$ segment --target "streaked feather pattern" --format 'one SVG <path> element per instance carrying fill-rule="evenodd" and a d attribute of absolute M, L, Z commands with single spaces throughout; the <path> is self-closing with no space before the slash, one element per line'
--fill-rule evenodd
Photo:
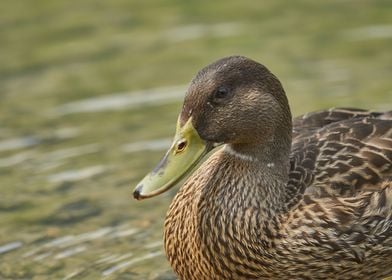
<path fill-rule="evenodd" d="M 173 199 L 165 221 L 165 248 L 167 256 L 174 270 L 181 279 L 342 279 L 381 279 L 392 275 L 392 112 L 373 112 L 350 108 L 338 108 L 306 114 L 292 120 L 288 99 L 281 83 L 264 65 L 243 56 L 229 56 L 216 61 L 200 70 L 190 83 L 179 118 L 180 126 L 190 121 L 202 140 L 209 144 L 225 143 L 225 147 L 213 153 L 187 180 Z"/>
<path fill-rule="evenodd" d="M 263 177 L 269 166 L 255 166 L 249 161 L 239 161 L 222 149 L 209 158 L 181 188 L 170 207 L 165 224 L 165 247 L 170 262 L 181 279 L 317 279 L 348 279 L 380 279 L 392 274 L 392 112 L 380 113 L 354 109 L 332 109 L 308 114 L 294 119 L 292 148 L 288 182 L 273 181 Z"/>

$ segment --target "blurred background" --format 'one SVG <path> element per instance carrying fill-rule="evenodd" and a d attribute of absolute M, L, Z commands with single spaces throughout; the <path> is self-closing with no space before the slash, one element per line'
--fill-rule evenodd
<path fill-rule="evenodd" d="M 263 63 L 280 78 L 286 90 L 294 116 L 314 110 L 336 106 L 360 107 L 375 110 L 386 110 L 392 108 L 392 3 L 388 0 L 300 1 L 189 1 L 171 0 L 51 1 L 47 0 L 17 1 L 0 2 L 0 279 L 172 279 L 172 274 L 163 252 L 162 231 L 165 213 L 176 190 L 140 203 L 131 198 L 133 187 L 157 162 L 169 144 L 187 84 L 195 73 L 204 66 L 223 56 L 241 54 Z"/>

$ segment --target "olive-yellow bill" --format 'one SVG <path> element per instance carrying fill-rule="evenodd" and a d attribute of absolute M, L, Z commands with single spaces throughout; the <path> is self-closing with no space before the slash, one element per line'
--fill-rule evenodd
<path fill-rule="evenodd" d="M 138 199 L 138 200 L 155 196 L 164 192 L 171 188 L 189 173 L 212 148 L 212 145 L 201 139 L 195 128 L 192 126 L 192 118 L 189 118 L 187 122 L 181 127 L 179 120 L 177 123 L 176 133 L 173 142 L 171 146 L 163 158 L 153 170 L 143 178 L 143 179 L 136 187 L 133 193 L 134 198 Z"/>

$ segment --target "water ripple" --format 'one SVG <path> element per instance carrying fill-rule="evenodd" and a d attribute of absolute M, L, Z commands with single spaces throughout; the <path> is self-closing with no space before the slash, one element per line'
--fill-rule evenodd
<path fill-rule="evenodd" d="M 104 96 L 91 98 L 64 104 L 54 109 L 52 115 L 57 116 L 79 113 L 94 112 L 99 112 L 115 110 L 120 110 L 138 107 L 144 105 L 159 105 L 173 102 L 182 99 L 184 96 L 185 90 L 185 86 L 173 86 L 171 87 L 163 87 L 152 89 L 133 92 L 118 93 L 106 95 Z"/>
<path fill-rule="evenodd" d="M 144 151 L 157 151 L 164 150 L 169 148 L 172 141 L 172 139 L 170 138 L 162 138 L 160 139 L 148 140 L 126 144 L 122 146 L 122 150 L 127 153 L 130 153 Z"/>
<path fill-rule="evenodd" d="M 391 38 L 392 36 L 392 25 L 372 25 L 368 26 L 358 28 L 352 29 L 351 29 L 345 32 L 345 35 L 351 40 L 356 41 L 360 41 L 372 39 L 378 39 Z"/>
<path fill-rule="evenodd" d="M 107 167 L 100 165 L 96 165 L 98 166 L 92 166 L 81 169 L 70 170 L 62 172 L 61 172 L 48 176 L 48 180 L 53 183 L 65 182 L 72 182 L 81 180 L 93 177 L 94 176 L 102 173 L 107 170 Z"/>
<path fill-rule="evenodd" d="M 0 151 L 5 151 L 19 149 L 28 147 L 36 145 L 40 143 L 40 141 L 38 138 L 31 136 L 27 136 L 25 137 L 13 138 L 0 141 Z"/>
<path fill-rule="evenodd" d="M 129 260 L 129 261 L 122 262 L 105 270 L 102 272 L 102 276 L 108 276 L 113 273 L 119 270 L 129 266 L 136 263 L 149 259 L 153 258 L 157 256 L 162 255 L 162 251 L 158 251 L 156 252 L 149 253 L 143 256 Z"/>
<path fill-rule="evenodd" d="M 19 241 L 15 241 L 15 242 L 8 243 L 4 245 L 0 246 L 0 254 L 3 254 L 17 249 L 21 247 L 22 247 L 23 243 Z"/>

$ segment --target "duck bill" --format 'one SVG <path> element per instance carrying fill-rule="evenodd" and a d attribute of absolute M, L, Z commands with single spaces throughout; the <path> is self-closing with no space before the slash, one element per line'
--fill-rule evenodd
<path fill-rule="evenodd" d="M 178 120 L 176 132 L 173 143 L 163 158 L 153 170 L 143 178 L 143 179 L 136 187 L 133 193 L 134 198 L 139 200 L 152 197 L 160 194 L 168 190 L 175 185 L 189 173 L 211 149 L 210 145 L 201 139 L 196 130 L 192 124 L 192 118 L 190 118 L 181 128 Z"/>

